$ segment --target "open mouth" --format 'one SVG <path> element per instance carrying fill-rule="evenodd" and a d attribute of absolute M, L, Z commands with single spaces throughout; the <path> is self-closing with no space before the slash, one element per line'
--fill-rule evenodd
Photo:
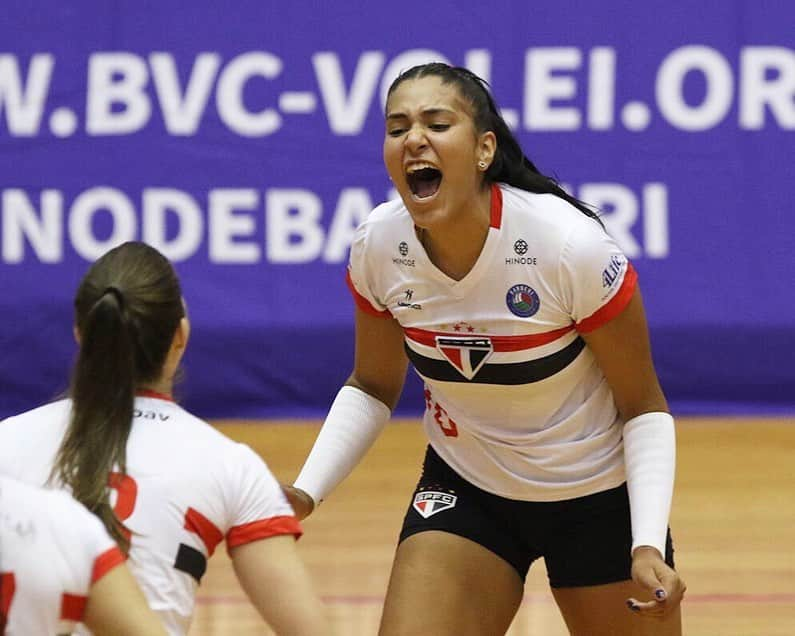
<path fill-rule="evenodd" d="M 439 188 L 442 178 L 442 173 L 437 169 L 428 167 L 424 167 L 419 169 L 408 172 L 406 176 L 409 187 L 414 196 L 419 199 L 425 199 L 434 196 Z"/>

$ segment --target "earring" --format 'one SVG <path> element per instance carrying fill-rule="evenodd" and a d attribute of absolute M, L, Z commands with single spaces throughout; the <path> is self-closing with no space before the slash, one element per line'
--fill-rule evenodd
<path fill-rule="evenodd" d="M 478 163 L 478 167 L 481 171 L 485 171 L 487 169 L 488 165 L 485 161 L 479 161 Z"/>

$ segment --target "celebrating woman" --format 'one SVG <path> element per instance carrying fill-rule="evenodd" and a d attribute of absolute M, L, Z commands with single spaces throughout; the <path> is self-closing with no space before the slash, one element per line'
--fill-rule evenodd
<path fill-rule="evenodd" d="M 483 81 L 465 69 L 435 63 L 411 68 L 394 81 L 387 96 L 383 160 L 401 199 L 378 206 L 358 229 L 351 248 L 348 279 L 356 304 L 356 340 L 353 373 L 332 404 L 323 428 L 289 495 L 300 517 L 308 514 L 355 466 L 383 428 L 401 392 L 409 360 L 425 384 L 424 426 L 430 442 L 418 486 L 407 511 L 396 553 L 381 624 L 382 636 L 418 634 L 452 635 L 505 633 L 521 601 L 526 573 L 534 560 L 544 557 L 554 598 L 572 635 L 681 634 L 680 603 L 686 587 L 674 569 L 668 522 L 674 479 L 675 427 L 653 367 L 644 312 L 635 270 L 602 226 L 595 213 L 537 171 L 507 127 Z"/>

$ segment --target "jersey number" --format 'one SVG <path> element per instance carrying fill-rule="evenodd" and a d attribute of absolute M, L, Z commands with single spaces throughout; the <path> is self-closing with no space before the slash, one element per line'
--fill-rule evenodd
<path fill-rule="evenodd" d="M 441 407 L 438 403 L 433 400 L 432 395 L 429 389 L 425 387 L 424 393 L 426 404 L 426 409 L 433 413 L 434 419 L 439 426 L 445 436 L 452 437 L 458 437 L 458 432 L 456 424 L 449 416 L 445 409 Z"/>
<path fill-rule="evenodd" d="M 138 487 L 134 479 L 129 475 L 113 472 L 109 474 L 108 486 L 116 491 L 117 495 L 114 512 L 121 524 L 133 514 L 137 498 Z M 190 546 L 180 543 L 173 567 L 190 575 L 199 582 L 206 570 L 206 558 L 201 552 Z M 189 508 L 185 516 L 185 528 L 193 532 L 196 512 Z M 131 533 L 125 527 L 124 531 L 128 539 L 132 538 Z M 205 539 L 204 533 L 198 533 L 204 541 Z M 208 547 L 208 551 L 212 553 L 212 548 Z"/>
<path fill-rule="evenodd" d="M 114 513 L 121 524 L 124 525 L 124 521 L 130 517 L 134 509 L 137 497 L 137 484 L 133 478 L 128 475 L 114 472 L 110 472 L 108 483 L 109 487 L 115 490 L 117 494 L 116 502 L 114 506 Z M 129 541 L 132 533 L 125 527 L 123 531 Z"/>

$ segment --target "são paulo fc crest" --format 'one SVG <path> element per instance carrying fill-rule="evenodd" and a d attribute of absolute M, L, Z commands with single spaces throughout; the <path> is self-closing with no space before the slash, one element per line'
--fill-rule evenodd
<path fill-rule="evenodd" d="M 526 318 L 535 314 L 538 310 L 540 306 L 540 300 L 537 293 L 530 286 L 523 284 L 518 284 L 511 287 L 508 291 L 506 297 L 506 302 L 509 309 L 512 313 L 520 317 Z"/>
<path fill-rule="evenodd" d="M 490 339 L 482 336 L 472 337 L 444 336 L 436 336 L 436 348 L 466 379 L 471 380 L 484 364 L 493 352 L 493 346 Z"/>
<path fill-rule="evenodd" d="M 422 517 L 426 519 L 435 514 L 451 508 L 455 506 L 457 501 L 457 496 L 452 494 L 435 491 L 423 491 L 415 494 L 414 500 L 412 506 Z"/>

